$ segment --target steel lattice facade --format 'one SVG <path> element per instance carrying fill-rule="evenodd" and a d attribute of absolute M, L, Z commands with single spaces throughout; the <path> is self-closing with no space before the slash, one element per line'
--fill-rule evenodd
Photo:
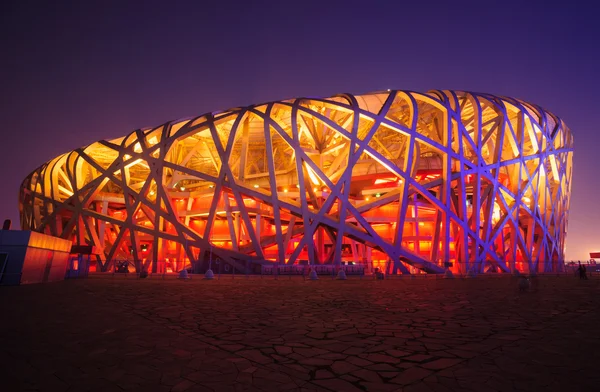
<path fill-rule="evenodd" d="M 214 255 L 236 269 L 249 263 L 330 264 L 354 263 L 386 268 L 389 273 L 439 273 L 448 268 L 455 272 L 545 272 L 562 270 L 571 184 L 573 138 L 563 120 L 537 106 L 511 98 L 454 91 L 432 91 L 427 94 L 395 90 L 361 95 L 343 94 L 328 98 L 298 98 L 210 113 L 191 119 L 170 122 L 152 129 L 139 129 L 120 139 L 98 142 L 59 156 L 38 168 L 25 179 L 20 190 L 21 227 L 73 240 L 75 244 L 96 246 L 98 271 L 110 270 L 113 260 L 131 260 L 137 270 L 176 271 L 203 263 Z"/>

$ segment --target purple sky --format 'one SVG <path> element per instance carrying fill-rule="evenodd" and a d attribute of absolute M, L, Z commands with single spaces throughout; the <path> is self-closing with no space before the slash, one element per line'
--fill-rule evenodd
<path fill-rule="evenodd" d="M 1 77 L 0 202 L 0 219 L 11 218 L 18 227 L 17 195 L 20 182 L 32 170 L 52 157 L 97 140 L 119 137 L 135 129 L 236 106 L 302 96 L 327 96 L 340 92 L 361 93 L 389 88 L 422 91 L 433 89 L 455 89 L 511 96 L 538 104 L 564 119 L 575 135 L 574 178 L 567 246 L 567 258 L 587 260 L 589 251 L 600 250 L 600 178 L 600 161 L 596 153 L 600 140 L 597 124 L 600 53 L 597 48 L 600 37 L 596 9 L 563 1 L 560 7 L 518 1 L 436 2 L 353 1 L 247 2 L 208 1 L 190 2 L 139 2 L 110 2 L 61 5 L 24 1 L 3 2 L 0 9 Z"/>

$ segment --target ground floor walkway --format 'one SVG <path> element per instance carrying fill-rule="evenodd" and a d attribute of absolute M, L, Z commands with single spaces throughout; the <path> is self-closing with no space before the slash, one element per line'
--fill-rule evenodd
<path fill-rule="evenodd" d="M 600 348 L 598 337 L 600 280 L 581 281 L 573 277 L 538 277 L 533 289 L 521 293 L 515 278 L 434 279 L 348 280 L 257 279 L 229 278 L 216 281 L 163 279 L 95 278 L 48 284 L 0 288 L 0 371 L 3 390 L 80 391 L 117 391 L 128 390 L 161 391 L 327 390 L 336 391 L 429 391 L 596 390 L 600 384 L 597 359 Z"/>

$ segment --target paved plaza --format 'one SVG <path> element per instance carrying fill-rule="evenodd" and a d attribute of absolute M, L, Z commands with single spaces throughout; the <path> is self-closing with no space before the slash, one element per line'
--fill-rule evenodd
<path fill-rule="evenodd" d="M 260 278 L 229 277 L 214 281 L 149 278 L 141 279 L 120 276 L 16 287 L 0 287 L 0 369 L 3 391 L 33 390 L 50 391 L 261 391 L 456 391 L 575 391 L 600 389 L 597 355 L 600 351 L 598 299 L 600 280 L 581 281 L 572 277 L 539 277 L 530 291 L 520 293 L 515 278 L 434 279 L 408 278 L 379 281 L 355 278 L 346 281 Z"/>

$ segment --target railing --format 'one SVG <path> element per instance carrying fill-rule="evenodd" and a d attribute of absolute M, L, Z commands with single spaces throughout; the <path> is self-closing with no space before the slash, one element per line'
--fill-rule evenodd
<path fill-rule="evenodd" d="M 365 275 L 365 266 L 361 265 L 343 265 L 339 266 L 331 265 L 277 265 L 273 266 L 269 265 L 270 266 L 262 266 L 261 271 L 261 275 L 307 275 L 312 269 L 319 275 L 331 275 L 337 273 L 337 271 L 342 270 L 348 275 Z"/>
<path fill-rule="evenodd" d="M 283 265 L 273 264 L 260 266 L 255 264 L 255 270 L 246 265 L 243 271 L 235 269 L 228 264 L 228 270 L 223 266 L 227 263 L 213 262 L 212 269 L 218 280 L 221 276 L 234 278 L 239 277 L 253 278 L 274 277 L 302 277 L 306 279 L 312 269 L 321 277 L 330 277 L 335 278 L 340 269 L 344 271 L 348 277 L 375 278 L 375 268 L 371 272 L 364 264 L 354 265 Z M 514 275 L 561 276 L 577 276 L 579 263 L 571 264 L 571 262 L 565 264 L 560 272 L 537 272 L 531 273 L 526 271 L 518 273 L 504 272 L 498 268 L 496 272 L 490 272 L 488 265 L 485 272 L 476 272 L 462 263 L 458 266 L 455 262 L 452 269 L 459 271 L 451 274 L 456 278 L 471 278 L 475 277 L 500 278 Z M 410 268 L 412 274 L 402 274 L 399 269 L 396 274 L 390 273 L 392 269 L 390 264 L 384 268 L 379 269 L 385 279 L 404 279 L 408 278 L 427 279 L 436 279 L 447 278 L 446 274 L 428 274 L 420 272 L 415 268 Z M 106 275 L 140 278 L 140 272 L 129 271 L 125 273 L 120 273 L 116 265 L 128 263 L 126 260 L 115 260 L 108 272 L 91 272 L 93 276 Z M 146 277 L 166 279 L 179 277 L 179 272 L 163 272 L 155 273 L 149 272 L 142 274 L 142 278 Z M 588 276 L 600 276 L 600 265 L 582 263 L 587 269 Z M 193 273 L 188 269 L 190 276 L 202 277 L 203 273 Z M 539 268 L 543 268 L 541 261 Z M 474 263 L 469 263 L 470 268 Z M 132 266 L 133 262 L 129 262 Z"/>

